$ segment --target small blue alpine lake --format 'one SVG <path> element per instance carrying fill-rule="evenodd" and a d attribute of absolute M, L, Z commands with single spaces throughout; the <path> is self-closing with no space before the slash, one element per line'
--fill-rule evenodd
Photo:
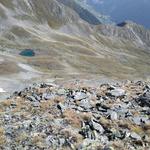
<path fill-rule="evenodd" d="M 34 57 L 35 55 L 35 53 L 33 49 L 26 49 L 22 50 L 19 54 L 19 55 L 27 57 Z"/>

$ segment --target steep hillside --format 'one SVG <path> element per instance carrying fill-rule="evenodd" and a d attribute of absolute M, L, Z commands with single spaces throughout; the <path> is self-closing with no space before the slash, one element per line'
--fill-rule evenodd
<path fill-rule="evenodd" d="M 97 1 L 92 0 L 88 1 L 89 0 L 74 0 L 85 9 L 87 10 L 92 14 L 103 24 L 113 24 L 114 22 L 113 23 L 110 17 L 111 16 L 105 15 L 103 14 L 101 9 L 98 9 L 98 10 L 95 8 L 97 4 L 99 7 L 99 3 L 100 5 L 102 1 L 99 1 L 95 0 Z"/>
<path fill-rule="evenodd" d="M 130 21 L 126 21 L 121 23 L 116 26 L 110 25 L 102 25 L 98 26 L 96 32 L 100 33 L 106 36 L 116 37 L 120 39 L 132 40 L 130 41 L 135 42 L 137 43 L 135 44 L 141 45 L 150 46 L 150 42 L 149 44 L 150 38 L 150 30 L 146 30 L 143 26 L 137 25 L 137 24 Z"/>
<path fill-rule="evenodd" d="M 67 6 L 74 10 L 81 18 L 91 24 L 95 25 L 100 24 L 100 22 L 96 16 L 95 16 L 87 10 L 85 9 L 77 3 L 75 1 L 65 0 L 56 0 L 61 3 L 62 3 Z"/>
<path fill-rule="evenodd" d="M 88 10 L 81 9 L 81 6 L 76 5 L 75 8 L 71 5 L 71 1 L 74 5 L 74 1 L 46 0 L 4 0 L 6 1 L 0 0 L 0 52 L 0 70 L 2 77 L 3 84 L 4 82 L 3 78 L 16 80 L 25 81 L 35 78 L 39 81 L 39 77 L 46 80 L 47 77 L 60 77 L 58 78 L 79 77 L 102 76 L 121 79 L 134 78 L 144 78 L 149 77 L 150 63 L 150 50 L 149 46 L 150 36 L 150 31 L 134 23 L 122 24 L 118 26 L 106 25 L 101 24 L 99 25 L 93 25 L 88 23 L 85 18 L 82 18 L 79 10 L 83 10 L 83 15 Z M 26 49 L 32 49 L 35 53 L 35 57 L 26 57 L 20 56 L 20 52 Z M 28 76 L 24 75 L 28 72 Z"/>

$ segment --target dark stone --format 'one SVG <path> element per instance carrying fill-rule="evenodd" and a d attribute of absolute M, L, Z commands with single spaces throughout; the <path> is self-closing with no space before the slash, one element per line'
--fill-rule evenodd
<path fill-rule="evenodd" d="M 126 26 L 127 23 L 125 22 L 120 22 L 122 23 L 118 23 L 117 26 L 122 27 Z"/>
<path fill-rule="evenodd" d="M 18 96 L 18 92 L 16 90 L 13 94 L 13 96 Z"/>
<path fill-rule="evenodd" d="M 97 110 L 103 112 L 107 112 L 107 108 L 108 109 L 110 108 L 106 106 L 101 104 L 102 103 L 97 103 L 96 106 Z"/>
<path fill-rule="evenodd" d="M 150 107 L 150 93 L 144 93 L 143 95 L 139 97 L 138 101 L 140 106 L 145 107 L 143 106 L 147 106 Z"/>
<path fill-rule="evenodd" d="M 101 106 L 102 108 L 108 110 L 106 109 L 110 109 L 111 108 L 105 105 L 100 104 L 102 105 Z"/>
<path fill-rule="evenodd" d="M 32 96 L 38 101 L 39 101 L 43 98 L 37 95 L 38 94 L 33 93 Z"/>
<path fill-rule="evenodd" d="M 32 101 L 30 102 L 35 102 L 36 100 L 36 98 L 32 96 L 27 96 L 27 100 Z"/>

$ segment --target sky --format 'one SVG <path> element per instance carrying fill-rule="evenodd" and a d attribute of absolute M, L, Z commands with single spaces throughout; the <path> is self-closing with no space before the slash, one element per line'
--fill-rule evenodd
<path fill-rule="evenodd" d="M 137 23 L 142 25 L 150 29 L 150 0 L 86 0 L 88 4 L 94 8 L 97 11 L 102 14 L 110 16 L 112 20 L 113 21 L 117 23 L 118 23 L 122 22 L 126 20 L 130 20 Z"/>

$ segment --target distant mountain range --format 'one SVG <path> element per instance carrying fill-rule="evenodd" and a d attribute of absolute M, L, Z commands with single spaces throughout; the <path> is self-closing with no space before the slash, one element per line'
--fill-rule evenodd
<path fill-rule="evenodd" d="M 142 25 L 148 28 L 150 28 L 150 0 L 77 0 L 84 5 L 89 6 L 94 10 L 101 14 L 106 15 L 111 17 L 111 20 L 117 23 L 119 23 L 125 20 L 130 20 Z"/>
<path fill-rule="evenodd" d="M 98 6 L 100 3 L 100 1 L 95 1 L 93 0 L 94 1 L 80 0 L 74 0 L 82 6 L 82 7 L 90 12 L 102 23 L 109 23 L 109 24 L 113 23 L 111 19 L 110 20 L 110 16 L 106 15 L 102 15 L 102 13 L 96 9 L 95 5 L 97 5 L 97 2 L 98 2 Z"/>

